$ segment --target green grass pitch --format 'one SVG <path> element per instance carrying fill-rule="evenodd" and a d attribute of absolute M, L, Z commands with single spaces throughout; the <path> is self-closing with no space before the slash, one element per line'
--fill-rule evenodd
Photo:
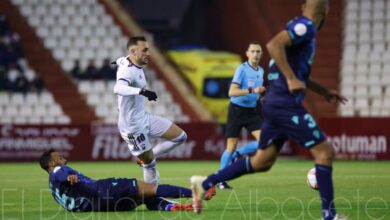
<path fill-rule="evenodd" d="M 157 219 L 189 219 L 193 220 L 214 219 L 243 219 L 247 220 L 256 219 L 321 219 L 318 192 L 309 188 L 306 184 L 306 173 L 314 164 L 310 161 L 279 160 L 272 169 L 267 173 L 248 175 L 230 182 L 234 190 L 225 191 L 217 190 L 217 196 L 212 200 L 205 203 L 205 210 L 199 215 L 193 213 L 177 212 L 173 213 L 165 212 L 147 211 L 145 206 L 141 206 L 135 211 L 115 213 L 71 213 L 61 209 L 52 197 L 48 189 L 48 175 L 39 167 L 38 163 L 0 163 L 1 214 L 0 219 L 6 220 L 27 219 L 78 219 L 82 220 L 119 219 L 132 219 L 136 220 Z M 381 162 L 355 161 L 337 161 L 334 165 L 334 177 L 336 205 L 340 213 L 346 214 L 351 219 L 357 220 L 376 219 L 390 219 L 390 163 L 385 161 Z M 159 161 L 158 166 L 161 176 L 161 183 L 172 184 L 189 187 L 189 176 L 196 174 L 208 174 L 217 170 L 218 162 L 203 162 L 193 161 L 167 162 Z M 121 177 L 131 177 L 142 178 L 142 170 L 133 162 L 70 162 L 67 164 L 92 178 Z M 187 199 L 181 202 L 188 202 L 192 201 Z"/>

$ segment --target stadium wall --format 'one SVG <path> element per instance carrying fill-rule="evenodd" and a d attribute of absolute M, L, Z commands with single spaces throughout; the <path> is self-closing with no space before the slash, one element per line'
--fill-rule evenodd
<path fill-rule="evenodd" d="M 44 150 L 53 148 L 64 153 L 70 160 L 79 161 L 91 161 L 100 160 L 104 161 L 129 160 L 133 159 L 126 145 L 118 134 L 117 126 L 104 124 L 92 125 L 79 125 L 75 124 L 66 126 L 55 125 L 41 126 L 27 126 L 7 124 L 8 125 L 0 125 L 0 162 L 19 161 L 36 161 Z M 318 121 L 333 145 L 338 159 L 355 160 L 390 160 L 389 144 L 390 140 L 390 119 L 360 118 L 325 118 Z M 180 125 L 188 134 L 188 139 L 185 145 L 177 148 L 160 159 L 169 160 L 218 160 L 226 145 L 224 136 L 218 130 L 216 125 L 211 123 L 190 123 Z M 284 155 L 310 158 L 309 152 L 293 144 L 287 144 L 281 152 Z M 239 146 L 248 141 L 248 137 L 244 136 Z M 160 140 L 152 140 L 152 145 Z"/>

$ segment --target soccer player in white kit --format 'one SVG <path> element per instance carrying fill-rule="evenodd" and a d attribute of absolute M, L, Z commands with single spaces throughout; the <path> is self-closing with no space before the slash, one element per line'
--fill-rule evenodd
<path fill-rule="evenodd" d="M 187 137 L 186 133 L 179 127 L 167 119 L 156 115 L 151 114 L 145 111 L 144 96 L 150 101 L 157 101 L 157 93 L 146 89 L 146 83 L 143 66 L 147 64 L 150 56 L 149 46 L 144 36 L 130 38 L 127 44 L 128 56 L 119 58 L 116 62 L 118 66 L 116 78 L 116 83 L 114 87 L 114 92 L 118 97 L 118 107 L 119 113 L 118 126 L 121 136 L 127 143 L 131 153 L 143 162 L 144 181 L 153 184 L 158 184 L 159 179 L 159 175 L 156 169 L 156 162 L 155 158 L 173 149 L 186 141 Z M 159 137 L 165 139 L 165 141 L 158 143 L 153 149 L 149 141 L 149 137 Z"/>

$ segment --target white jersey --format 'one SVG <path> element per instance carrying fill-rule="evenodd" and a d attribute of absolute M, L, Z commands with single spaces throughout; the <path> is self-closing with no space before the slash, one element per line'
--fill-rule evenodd
<path fill-rule="evenodd" d="M 129 95 L 127 96 L 117 95 L 118 99 L 118 109 L 119 113 L 118 124 L 119 131 L 122 133 L 133 133 L 145 129 L 144 126 L 148 125 L 147 121 L 145 107 L 145 97 L 141 95 L 135 94 L 137 95 Z M 144 72 L 142 68 L 135 65 L 128 61 L 118 65 L 117 75 L 116 78 L 117 82 L 120 80 L 127 82 L 129 86 L 137 88 L 146 88 L 146 81 Z"/>

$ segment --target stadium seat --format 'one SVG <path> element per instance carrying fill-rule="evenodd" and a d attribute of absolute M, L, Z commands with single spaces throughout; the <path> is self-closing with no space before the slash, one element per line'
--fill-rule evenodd
<path fill-rule="evenodd" d="M 53 104 L 54 102 L 54 100 L 52 94 L 46 92 L 42 92 L 44 93 L 41 93 L 39 99 L 40 97 L 40 103 L 43 104 L 50 105 L 48 104 Z"/>
<path fill-rule="evenodd" d="M 51 104 L 53 105 L 49 105 L 48 108 L 47 115 L 50 116 L 55 116 L 53 117 L 61 116 L 63 114 L 62 111 L 61 107 L 60 106 L 56 104 Z"/>
<path fill-rule="evenodd" d="M 20 93 L 15 93 L 11 95 L 11 96 L 10 102 L 13 104 L 19 105 L 22 106 L 24 104 L 25 100 L 24 95 Z"/>
<path fill-rule="evenodd" d="M 9 117 L 13 117 L 19 115 L 19 109 L 16 105 L 10 104 L 9 105 L 5 107 L 4 112 L 4 116 Z"/>
<path fill-rule="evenodd" d="M 27 118 L 24 116 L 18 115 L 20 116 L 16 116 L 12 118 L 12 122 L 17 125 L 26 124 L 27 124 Z"/>
<path fill-rule="evenodd" d="M 36 116 L 42 117 L 46 115 L 47 114 L 46 105 L 37 105 L 38 106 L 35 106 L 33 115 Z"/>
<path fill-rule="evenodd" d="M 365 98 L 363 98 L 357 97 L 355 100 L 355 109 L 359 110 L 366 109 L 369 107 L 368 102 L 369 101 Z"/>
<path fill-rule="evenodd" d="M 92 106 L 97 106 L 99 104 L 100 100 L 99 95 L 96 93 L 91 93 L 93 94 L 89 94 L 87 97 L 87 103 Z"/>
<path fill-rule="evenodd" d="M 50 116 L 46 116 L 42 118 L 42 123 L 45 124 L 55 124 L 56 122 L 56 121 L 55 117 Z"/>
<path fill-rule="evenodd" d="M 26 96 L 26 103 L 29 104 L 33 104 L 38 103 L 39 100 L 38 95 L 37 93 L 28 93 Z"/>
<path fill-rule="evenodd" d="M 368 95 L 370 98 L 377 97 L 382 97 L 382 87 L 377 85 L 378 84 L 374 84 L 369 87 L 369 91 Z"/>
<path fill-rule="evenodd" d="M 12 118 L 10 117 L 0 117 L 0 123 L 3 124 L 7 124 L 12 123 Z"/>
<path fill-rule="evenodd" d="M 359 74 L 361 75 L 357 75 L 355 80 L 355 84 L 358 86 L 363 86 L 368 84 L 368 82 L 367 75 L 365 74 Z"/>
<path fill-rule="evenodd" d="M 351 86 L 344 85 L 341 91 L 341 92 L 343 95 L 349 98 L 354 97 L 355 93 L 354 86 L 349 85 Z"/>
<path fill-rule="evenodd" d="M 105 59 L 114 60 L 121 56 L 127 55 L 125 47 L 127 40 L 120 27 L 115 24 L 113 19 L 110 14 L 106 13 L 104 7 L 99 1 L 93 0 L 12 0 L 19 8 L 23 15 L 32 27 L 35 28 L 36 33 L 42 40 L 46 48 L 51 50 L 53 56 L 60 64 L 65 71 L 70 72 L 74 66 L 76 60 L 80 60 L 80 67 L 84 70 L 92 58 L 95 62 L 95 66 L 99 68 Z M 117 118 L 117 102 L 116 97 L 113 93 L 114 81 L 106 83 L 99 82 L 95 85 L 87 82 L 75 80 L 80 93 L 84 95 L 87 102 L 94 107 L 97 114 L 104 116 L 104 121 L 116 122 Z M 149 107 L 152 113 L 160 112 L 169 114 L 168 117 L 176 120 L 175 115 L 182 114 L 180 106 L 171 108 L 168 106 L 177 106 L 174 102 L 172 96 L 166 88 L 163 82 L 158 79 L 154 71 L 149 74 L 149 70 L 146 70 L 146 76 L 150 87 L 160 94 L 165 94 L 160 96 L 160 105 L 162 109 Z M 39 117 L 44 115 L 53 113 L 50 106 L 56 103 L 52 97 L 43 96 L 38 96 L 39 105 L 33 105 L 32 110 L 33 114 L 39 116 L 30 121 L 36 123 L 60 123 L 59 118 L 41 120 Z M 184 121 L 189 120 L 188 116 L 181 116 L 178 120 Z M 68 119 L 62 119 L 61 123 L 69 123 Z M 356 4 L 349 7 L 356 9 Z M 98 108 L 101 103 L 106 106 Z M 359 29 L 356 24 L 354 29 Z"/>
<path fill-rule="evenodd" d="M 374 72 L 374 73 L 369 74 L 368 80 L 367 84 L 371 86 L 375 86 L 379 88 L 381 86 L 379 85 L 378 85 L 380 81 L 380 75 Z"/>
<path fill-rule="evenodd" d="M 109 115 L 110 114 L 109 109 L 107 106 L 108 105 L 98 105 L 96 108 L 96 113 L 98 117 L 102 117 L 103 118 Z"/>
<path fill-rule="evenodd" d="M 362 85 L 363 86 L 359 86 L 356 88 L 355 95 L 356 97 L 361 99 L 366 98 L 368 94 L 368 90 L 367 87 Z"/>
<path fill-rule="evenodd" d="M 108 90 L 108 92 L 103 93 L 102 100 L 102 104 L 110 105 L 115 104 L 116 104 L 117 100 L 116 96 L 114 95 L 116 94 L 112 94 L 112 90 Z"/>
<path fill-rule="evenodd" d="M 59 124 L 70 124 L 71 121 L 70 118 L 64 115 L 63 115 L 56 117 L 56 123 Z"/>
<path fill-rule="evenodd" d="M 10 98 L 8 93 L 0 93 L 0 106 L 5 106 L 9 104 L 10 102 Z"/>

